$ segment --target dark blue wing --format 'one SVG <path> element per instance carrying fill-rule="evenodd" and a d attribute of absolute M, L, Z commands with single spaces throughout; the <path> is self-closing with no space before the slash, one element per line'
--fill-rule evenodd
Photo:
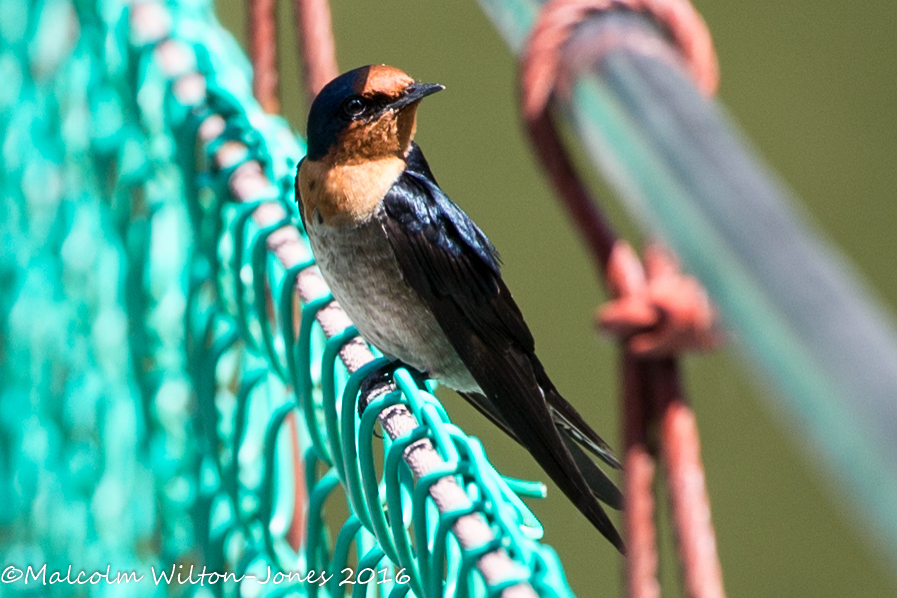
<path fill-rule="evenodd" d="M 498 253 L 480 229 L 440 190 L 418 147 L 414 146 L 407 160 L 408 167 L 385 197 L 380 219 L 407 282 L 427 305 L 485 396 L 465 395 L 471 403 L 525 447 L 586 517 L 618 548 L 623 550 L 623 542 L 596 498 L 619 508 L 623 499 L 614 485 L 570 438 L 573 430 L 575 438 L 612 465 L 618 465 L 606 445 L 555 389 L 535 355 L 533 338 L 500 274 Z"/>
<path fill-rule="evenodd" d="M 484 233 L 438 186 L 419 148 L 415 144 L 408 158 L 408 167 L 389 191 L 383 202 L 385 228 L 408 281 L 422 296 L 431 295 L 453 301 L 465 316 L 464 321 L 450 324 L 453 330 L 467 328 L 481 335 L 498 350 L 510 341 L 524 351 L 534 351 L 534 341 L 521 313 L 501 278 L 499 254 Z M 447 323 L 440 320 L 444 328 Z"/>

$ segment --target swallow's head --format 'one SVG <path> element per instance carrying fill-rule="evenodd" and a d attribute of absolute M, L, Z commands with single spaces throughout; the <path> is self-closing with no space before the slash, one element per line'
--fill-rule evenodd
<path fill-rule="evenodd" d="M 315 161 L 325 161 L 335 164 L 348 164 L 396 156 L 403 159 L 410 146 L 416 127 L 416 110 L 420 100 L 426 96 L 444 89 L 443 85 L 418 83 L 399 69 L 384 65 L 370 65 L 344 73 L 327 84 L 318 94 L 311 106 L 307 127 L 308 159 Z"/>

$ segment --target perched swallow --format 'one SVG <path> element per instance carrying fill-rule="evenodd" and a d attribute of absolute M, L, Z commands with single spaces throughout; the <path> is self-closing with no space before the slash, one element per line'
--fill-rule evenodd
<path fill-rule="evenodd" d="M 418 83 L 399 69 L 383 65 L 366 66 L 339 76 L 324 87 L 311 105 L 307 131 L 307 154 L 298 167 L 297 188 L 301 216 L 318 265 L 333 294 L 363 336 L 387 356 L 399 360 L 455 390 L 506 433 L 524 446 L 591 523 L 622 552 L 623 541 L 598 501 L 617 509 L 623 504 L 620 490 L 584 451 L 583 447 L 612 467 L 621 467 L 609 448 L 555 388 L 535 354 L 533 337 L 500 274 L 498 252 L 477 225 L 441 191 L 419 147 L 413 142 L 417 109 L 422 98 L 443 89 L 442 85 Z"/>

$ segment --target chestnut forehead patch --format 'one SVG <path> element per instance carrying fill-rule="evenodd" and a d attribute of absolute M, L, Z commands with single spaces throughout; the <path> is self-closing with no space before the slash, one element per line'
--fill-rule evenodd
<path fill-rule="evenodd" d="M 408 87 L 414 83 L 414 80 L 401 70 L 397 68 L 385 65 L 373 65 L 368 68 L 366 79 L 361 82 L 361 95 L 368 97 L 376 95 L 384 95 L 390 98 L 397 98 L 401 96 Z"/>

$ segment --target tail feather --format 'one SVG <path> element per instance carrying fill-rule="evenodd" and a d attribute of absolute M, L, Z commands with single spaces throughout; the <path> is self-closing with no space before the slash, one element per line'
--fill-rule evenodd
<path fill-rule="evenodd" d="M 613 481 L 595 463 L 570 436 L 562 434 L 562 439 L 585 479 L 593 495 L 613 509 L 622 511 L 623 505 L 623 494 Z"/>
<path fill-rule="evenodd" d="M 576 411 L 557 393 L 546 393 L 553 420 L 558 427 L 564 431 L 566 435 L 573 439 L 607 464 L 615 469 L 621 469 L 622 465 L 613 453 L 609 446 L 584 422 Z M 569 409 L 564 413 L 557 408 L 557 398 L 564 402 Z M 575 414 L 575 419 L 570 417 Z"/>
<path fill-rule="evenodd" d="M 553 416 L 545 397 L 557 394 L 552 385 L 546 394 L 538 382 L 530 360 L 536 358 L 521 351 L 508 351 L 499 362 L 491 363 L 496 356 L 494 352 L 483 351 L 477 374 L 486 369 L 490 374 L 475 376 L 486 397 L 467 395 L 468 400 L 479 410 L 527 449 L 549 476 L 601 534 L 621 552 L 625 550 L 623 540 L 599 502 L 603 500 L 615 509 L 622 505 L 622 496 L 611 481 L 577 444 L 583 434 L 569 435 L 569 430 L 577 430 L 578 426 L 569 425 L 569 418 L 565 418 L 559 423 Z M 565 402 L 570 411 L 574 409 Z"/>
<path fill-rule="evenodd" d="M 535 375 L 545 394 L 546 400 L 552 412 L 552 417 L 556 424 L 581 445 L 610 466 L 620 470 L 622 466 L 610 447 L 589 425 L 576 410 L 556 389 L 535 354 L 530 354 L 530 361 Z"/>
<path fill-rule="evenodd" d="M 588 446 L 582 439 L 582 434 L 565 420 L 563 424 L 558 420 L 559 416 L 557 412 L 553 412 L 554 420 L 563 441 L 585 479 L 593 495 L 613 509 L 621 510 L 623 506 L 623 494 L 609 477 L 582 449 L 581 445 Z M 483 415 L 515 441 L 522 445 L 519 439 L 485 396 L 477 393 L 459 393 Z M 618 463 L 611 453 L 610 455 L 614 463 Z"/>
<path fill-rule="evenodd" d="M 594 487 L 590 484 L 591 480 L 584 475 L 577 462 L 567 447 L 573 441 L 564 441 L 562 435 L 557 432 L 558 445 L 550 446 L 546 443 L 536 442 L 527 445 L 528 450 L 558 486 L 599 532 L 621 552 L 625 552 L 625 546 L 622 538 L 598 500 Z M 579 454 L 588 461 L 587 456 L 579 449 Z M 599 485 L 599 493 L 604 493 Z M 591 471 L 597 470 L 596 466 Z"/>

